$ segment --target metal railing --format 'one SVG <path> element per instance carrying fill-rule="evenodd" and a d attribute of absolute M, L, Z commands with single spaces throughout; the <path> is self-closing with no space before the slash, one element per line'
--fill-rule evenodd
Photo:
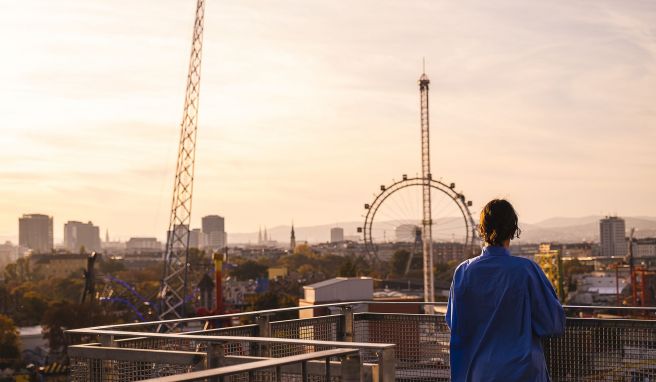
<path fill-rule="evenodd" d="M 174 375 L 178 376 L 209 369 L 211 365 L 233 365 L 246 368 L 248 363 L 299 356 L 311 357 L 326 351 L 353 349 L 358 351 L 364 379 L 374 381 L 450 381 L 449 343 L 450 333 L 442 315 L 368 312 L 368 304 L 376 304 L 379 311 L 384 302 L 356 302 L 240 313 L 236 315 L 227 315 L 176 320 L 169 323 L 180 328 L 180 333 L 161 334 L 152 332 L 159 323 L 144 323 L 107 326 L 69 331 L 69 335 L 97 343 L 70 347 L 72 381 L 130 381 Z M 656 375 L 656 308 L 565 306 L 566 310 L 576 317 L 568 318 L 565 336 L 543 339 L 546 362 L 553 381 L 655 381 Z M 227 380 L 303 380 L 302 367 L 284 366 L 296 372 L 276 374 L 272 371 L 224 375 Z M 340 361 L 335 359 L 329 380 L 317 367 L 317 361 L 308 361 L 312 371 L 307 374 L 311 381 L 341 381 Z M 99 351 L 103 348 L 140 351 L 135 359 L 101 358 L 109 355 Z M 304 309 L 325 310 L 322 316 L 303 319 L 273 320 Z M 244 325 L 224 328 L 211 328 L 222 320 L 238 317 Z M 420 303 L 397 303 L 390 304 L 389 310 L 397 309 L 405 304 L 417 304 L 417 311 L 422 308 Z M 212 364 L 210 354 L 220 354 L 219 360 Z M 586 318 L 593 313 L 601 313 L 603 318 Z M 80 379 L 79 375 L 92 376 L 94 379 Z M 617 318 L 630 313 L 634 318 Z"/>
<path fill-rule="evenodd" d="M 307 354 L 255 361 L 245 364 L 226 366 L 200 371 L 166 377 L 146 380 L 152 382 L 156 381 L 163 382 L 206 381 L 224 381 L 229 377 L 237 377 L 245 375 L 247 381 L 281 381 L 287 376 L 293 376 L 300 375 L 301 381 L 308 382 L 312 376 L 315 381 L 319 375 L 323 381 L 331 381 L 336 365 L 332 364 L 331 359 L 337 357 L 341 359 L 339 363 L 339 380 L 346 382 L 360 382 L 362 378 L 362 370 L 358 350 L 345 348 L 341 349 L 325 350 Z M 323 360 L 323 364 L 309 362 Z M 324 369 L 317 373 L 316 369 Z"/>

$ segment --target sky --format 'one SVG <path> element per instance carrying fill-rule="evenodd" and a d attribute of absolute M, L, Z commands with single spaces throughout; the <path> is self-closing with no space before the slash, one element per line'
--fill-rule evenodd
<path fill-rule="evenodd" d="M 203 214 L 225 215 L 227 232 L 250 232 L 294 221 L 301 226 L 362 219 L 363 204 L 371 202 L 380 185 L 420 172 L 419 97 L 417 84 L 424 56 L 430 81 L 431 164 L 433 176 L 455 184 L 473 203 L 474 214 L 491 198 L 504 197 L 514 203 L 522 221 L 533 223 L 552 217 L 606 214 L 656 216 L 656 3 L 652 1 L 461 1 L 413 0 L 397 1 L 207 0 L 192 225 L 199 226 Z M 63 236 L 63 224 L 69 220 L 92 221 L 113 238 L 124 240 L 132 236 L 164 236 L 168 221 L 195 6 L 194 0 L 0 0 L 0 118 L 0 238 L 16 239 L 20 214 L 43 213 L 54 216 L 56 242 Z"/>

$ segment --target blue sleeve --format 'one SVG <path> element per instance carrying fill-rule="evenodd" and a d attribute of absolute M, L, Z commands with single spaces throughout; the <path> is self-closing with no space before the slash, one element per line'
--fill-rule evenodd
<path fill-rule="evenodd" d="M 454 328 L 453 327 L 453 322 L 455 321 L 454 316 L 455 315 L 454 310 L 453 303 L 454 305 L 454 289 L 455 273 L 454 275 L 454 279 L 451 284 L 449 295 L 449 296 L 445 318 L 447 324 L 450 329 Z"/>
<path fill-rule="evenodd" d="M 532 262 L 532 272 L 529 273 L 529 292 L 531 309 L 532 327 L 534 334 L 539 337 L 550 336 L 558 336 L 563 334 L 565 329 L 565 316 L 563 308 L 558 299 L 552 285 L 540 267 L 536 263 Z"/>
<path fill-rule="evenodd" d="M 446 323 L 452 331 L 457 319 L 457 312 L 456 305 L 459 301 L 457 300 L 456 295 L 455 289 L 457 284 L 461 284 L 463 275 L 463 265 L 467 262 L 463 262 L 455 269 L 450 289 L 447 310 L 445 317 Z"/>

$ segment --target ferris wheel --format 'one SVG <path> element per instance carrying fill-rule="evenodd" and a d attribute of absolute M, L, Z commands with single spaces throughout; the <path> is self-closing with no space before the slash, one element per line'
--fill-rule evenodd
<path fill-rule="evenodd" d="M 390 186 L 380 185 L 380 191 L 375 197 L 372 203 L 363 205 L 366 211 L 364 226 L 359 230 L 363 233 L 366 250 L 372 260 L 388 259 L 396 250 L 405 249 L 412 253 L 406 269 L 410 268 L 410 261 L 413 256 L 421 257 L 423 216 L 422 189 L 425 183 L 422 177 L 409 178 L 404 174 L 402 180 L 393 182 Z M 433 254 L 436 261 L 443 261 L 466 258 L 475 253 L 480 244 L 476 225 L 469 208 L 473 205 L 462 192 L 456 191 L 454 183 L 446 183 L 441 180 L 430 179 L 431 202 L 431 231 Z"/>

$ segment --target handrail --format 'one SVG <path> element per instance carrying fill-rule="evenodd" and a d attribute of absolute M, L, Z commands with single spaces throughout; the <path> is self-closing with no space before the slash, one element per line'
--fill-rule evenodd
<path fill-rule="evenodd" d="M 171 320 L 166 320 L 98 326 L 89 328 L 96 330 L 145 327 L 153 325 L 168 324 L 167 325 L 203 321 L 216 320 L 235 317 L 260 316 L 266 316 L 285 312 L 298 311 L 310 309 L 335 308 L 359 305 L 367 305 L 371 304 L 382 305 L 418 305 L 422 306 L 426 305 L 439 306 L 447 305 L 447 302 L 402 301 L 387 301 L 362 300 L 355 301 L 302 306 L 235 313 L 207 316 L 202 316 Z M 656 312 L 656 307 L 605 306 L 566 305 L 562 307 L 567 310 L 577 309 L 584 310 L 634 310 L 641 311 Z"/>
<path fill-rule="evenodd" d="M 73 329 L 68 331 L 69 333 L 129 337 L 131 336 L 143 338 L 165 338 L 179 340 L 183 339 L 204 342 L 241 342 L 264 343 L 276 343 L 315 346 L 338 347 L 343 347 L 347 344 L 350 348 L 363 349 L 385 349 L 394 348 L 396 344 L 372 343 L 349 342 L 331 341 L 307 340 L 264 337 L 223 336 L 199 335 L 187 335 L 181 336 L 178 334 L 133 332 L 110 330 Z"/>
<path fill-rule="evenodd" d="M 226 366 L 212 369 L 181 374 L 145 380 L 144 382 L 178 382 L 202 380 L 212 377 L 230 376 L 229 375 L 266 369 L 320 359 L 358 354 L 358 349 L 346 348 L 344 349 L 337 349 L 321 351 L 307 354 L 297 355 L 274 359 L 270 359 L 243 364 L 230 366 Z"/>

